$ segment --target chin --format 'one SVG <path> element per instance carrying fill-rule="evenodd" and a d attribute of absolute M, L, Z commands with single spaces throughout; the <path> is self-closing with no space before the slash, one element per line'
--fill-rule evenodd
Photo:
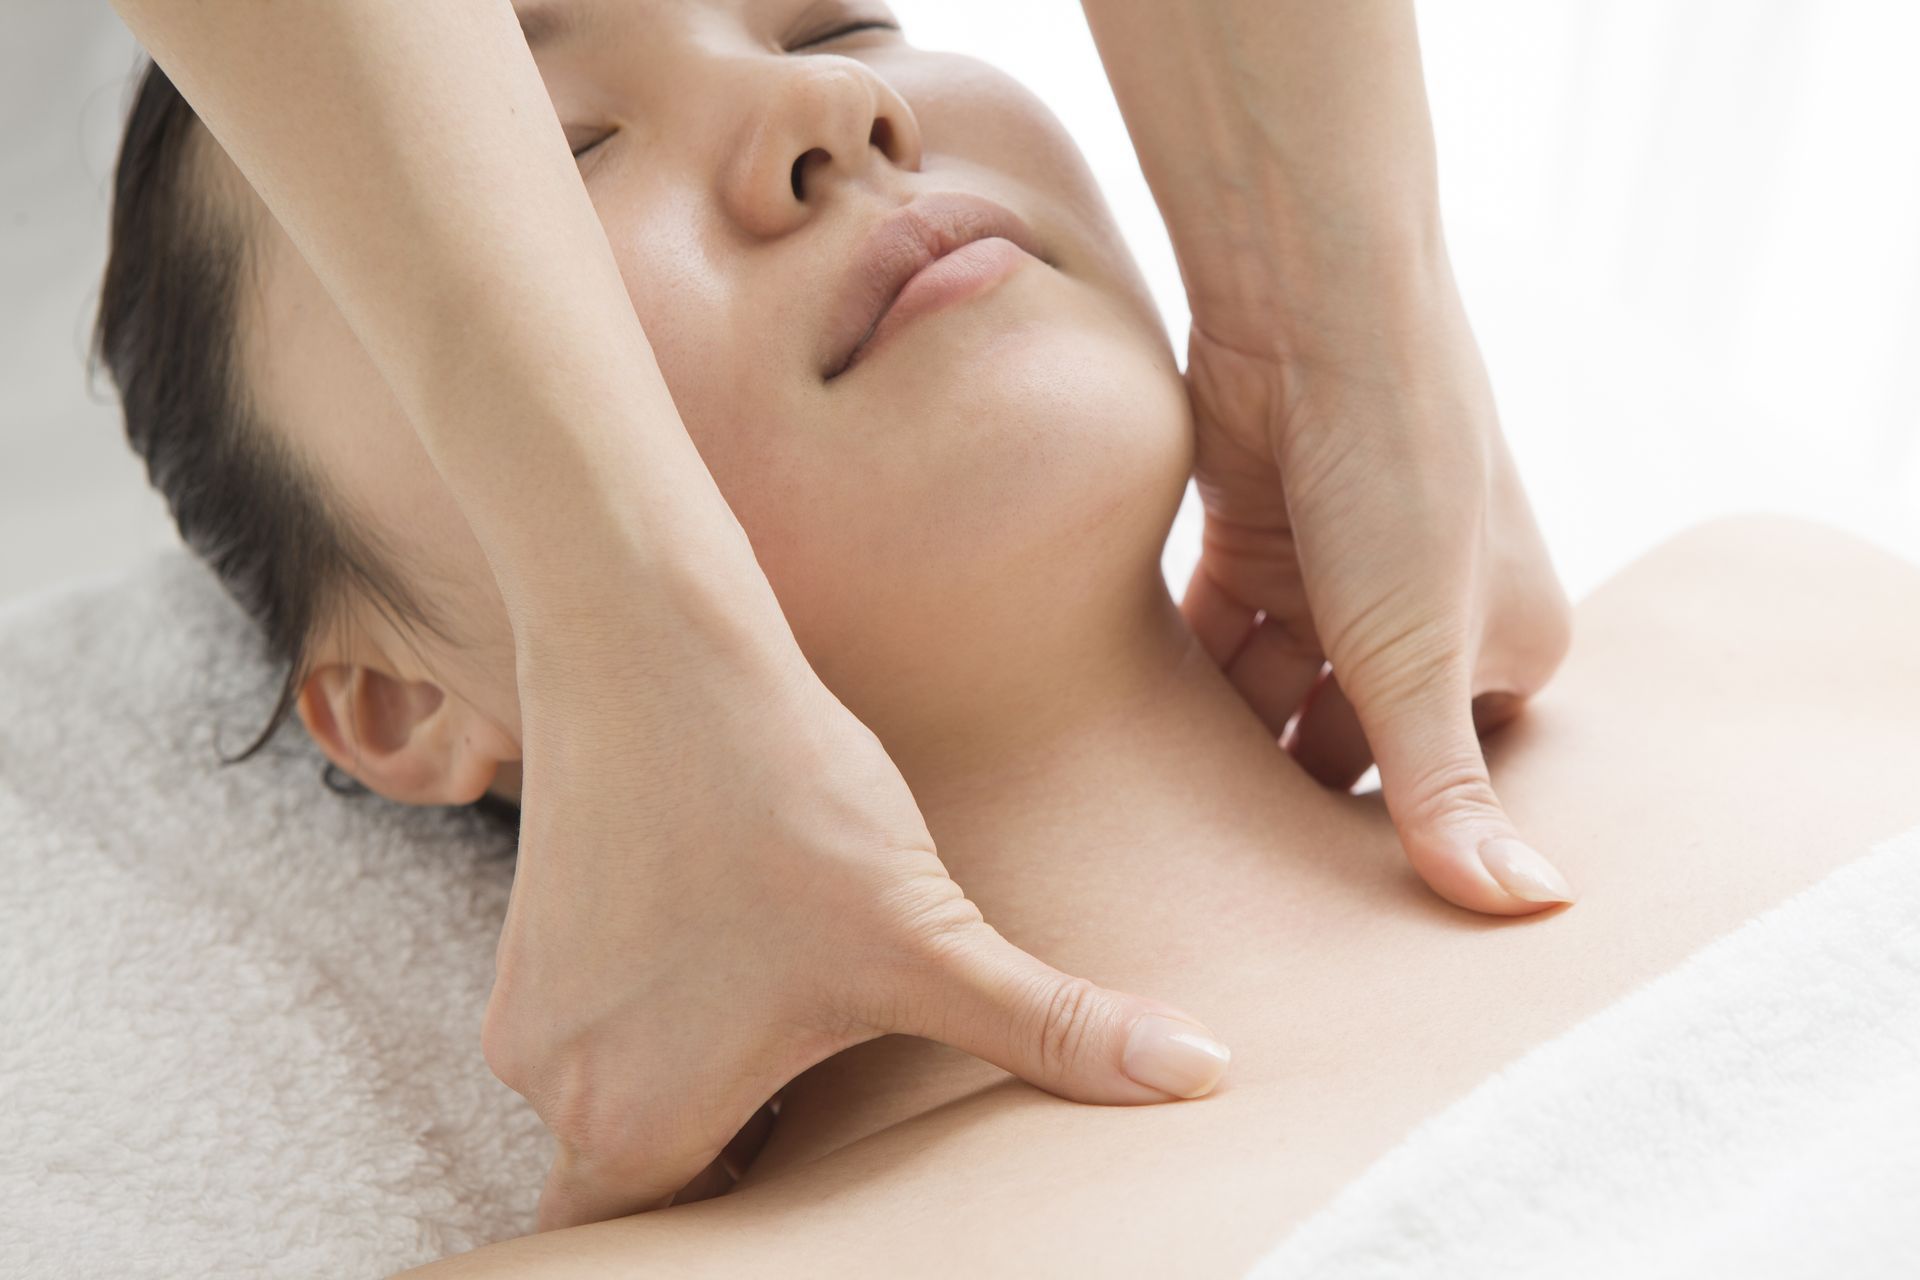
<path fill-rule="evenodd" d="M 1064 316 L 1024 318 L 986 333 L 962 333 L 953 346 L 961 355 L 944 365 L 934 393 L 946 407 L 944 428 L 923 437 L 931 456 L 923 510 L 945 510 L 952 524 L 965 532 L 976 564 L 1002 567 L 1031 556 L 1072 554 L 1072 541 L 1098 534 L 1109 554 L 1157 558 L 1192 465 L 1192 421 L 1185 386 L 1164 336 L 1118 310 L 1082 309 Z M 942 490 L 965 498 L 940 500 Z"/>
<path fill-rule="evenodd" d="M 921 366 L 888 383 L 877 410 L 866 415 L 829 491 L 812 489 L 812 513 L 769 544 L 761 557 L 803 648 L 818 667 L 844 671 L 849 655 L 889 668 L 969 636 L 984 644 L 996 628 L 1019 627 L 1107 591 L 1134 591 L 1153 574 L 1192 467 L 1192 426 L 1185 386 L 1166 341 L 1116 310 L 991 325 L 985 310 L 939 332 L 930 324 L 884 356 Z"/>

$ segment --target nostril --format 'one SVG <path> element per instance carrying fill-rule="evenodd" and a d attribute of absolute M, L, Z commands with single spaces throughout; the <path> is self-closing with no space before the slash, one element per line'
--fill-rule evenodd
<path fill-rule="evenodd" d="M 823 159 L 829 158 L 827 152 L 821 148 L 812 148 L 798 157 L 794 163 L 790 175 L 791 188 L 796 199 L 804 199 L 804 172 L 810 158 L 817 155 Z"/>
<path fill-rule="evenodd" d="M 873 128 L 870 133 L 869 144 L 878 147 L 883 154 L 891 158 L 893 153 L 893 138 L 891 125 L 885 117 L 876 117 Z"/>

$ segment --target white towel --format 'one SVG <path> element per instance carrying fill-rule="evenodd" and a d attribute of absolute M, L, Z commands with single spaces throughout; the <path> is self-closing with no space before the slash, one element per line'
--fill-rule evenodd
<path fill-rule="evenodd" d="M 1918 828 L 1889 841 L 1520 1060 L 1423 1125 L 1281 1243 L 1248 1274 L 1255 1280 L 1464 1280 L 1701 1277 L 1814 1280 L 1920 1276 L 1920 832 Z"/>
<path fill-rule="evenodd" d="M 244 618 L 185 551 L 169 550 L 122 579 L 76 585 L 0 609 L 0 1275 L 11 1277 L 374 1277 L 529 1230 L 550 1147 L 531 1108 L 487 1072 L 478 1038 L 511 871 L 513 838 L 467 811 L 411 809 L 324 788 L 321 755 L 293 724 L 256 758 L 222 770 L 215 751 L 236 752 L 266 720 L 274 679 Z"/>

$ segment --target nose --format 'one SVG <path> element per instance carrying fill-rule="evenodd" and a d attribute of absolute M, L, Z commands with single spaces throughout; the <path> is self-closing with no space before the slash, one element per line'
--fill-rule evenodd
<path fill-rule="evenodd" d="M 867 180 L 874 165 L 885 164 L 918 171 L 922 160 L 919 126 L 910 107 L 882 78 L 853 58 L 820 54 L 800 56 L 780 55 L 774 74 L 757 69 L 753 115 L 742 124 L 743 139 L 728 177 L 725 198 L 733 217 L 755 236 L 776 237 L 805 222 L 833 185 Z"/>

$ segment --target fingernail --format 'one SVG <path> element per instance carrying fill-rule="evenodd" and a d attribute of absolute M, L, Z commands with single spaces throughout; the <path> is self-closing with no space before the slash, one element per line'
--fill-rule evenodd
<path fill-rule="evenodd" d="M 1136 1083 L 1183 1098 L 1194 1098 L 1210 1092 L 1224 1074 L 1230 1059 L 1230 1051 L 1195 1025 L 1149 1013 L 1136 1020 L 1128 1038 L 1122 1061 L 1124 1073 Z"/>
<path fill-rule="evenodd" d="M 1479 856 L 1492 877 L 1513 896 L 1532 902 L 1574 902 L 1576 895 L 1562 874 L 1544 857 L 1524 842 L 1510 837 L 1496 837 L 1480 845 Z"/>

